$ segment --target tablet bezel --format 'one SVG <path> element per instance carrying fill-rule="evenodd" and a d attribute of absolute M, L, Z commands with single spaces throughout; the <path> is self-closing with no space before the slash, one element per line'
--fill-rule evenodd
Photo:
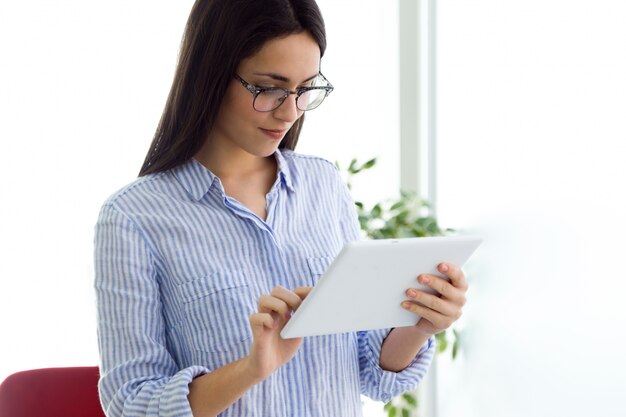
<path fill-rule="evenodd" d="M 436 270 L 438 263 L 447 262 L 462 267 L 480 244 L 482 239 L 471 236 L 435 237 L 368 240 L 355 241 L 346 244 L 309 294 L 281 331 L 281 337 L 290 338 L 415 325 L 420 317 L 404 309 L 400 305 L 402 301 L 408 299 L 404 292 L 409 288 L 417 288 L 434 293 L 431 288 L 423 286 L 417 282 L 417 277 L 424 272 L 445 278 Z M 385 306 L 379 305 L 383 299 Z"/>

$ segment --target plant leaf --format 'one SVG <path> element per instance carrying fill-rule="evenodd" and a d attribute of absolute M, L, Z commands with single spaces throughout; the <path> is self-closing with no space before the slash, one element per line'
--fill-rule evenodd
<path fill-rule="evenodd" d="M 440 344 L 436 345 L 438 346 L 437 352 L 438 350 L 438 353 L 442 353 L 445 352 L 448 346 L 448 342 L 447 340 L 443 340 Z"/>
<path fill-rule="evenodd" d="M 402 397 L 408 405 L 412 408 L 416 408 L 417 406 L 417 400 L 415 396 L 412 394 L 407 392 L 403 394 L 402 393 Z"/>
<path fill-rule="evenodd" d="M 377 204 L 372 208 L 371 213 L 372 216 L 377 218 L 381 217 L 382 213 L 382 208 L 380 204 Z"/>
<path fill-rule="evenodd" d="M 376 163 L 377 162 L 377 158 L 372 158 L 366 162 L 361 166 L 361 170 L 364 170 L 372 168 Z"/>
<path fill-rule="evenodd" d="M 399 200 L 392 204 L 389 210 L 390 211 L 392 212 L 400 209 L 404 207 L 405 206 L 405 202 L 403 200 Z"/>
<path fill-rule="evenodd" d="M 353 159 L 352 159 L 347 170 L 351 174 L 355 174 L 359 172 L 356 170 L 355 169 L 357 163 L 357 159 L 355 158 Z"/>
<path fill-rule="evenodd" d="M 447 339 L 446 330 L 435 335 L 436 340 L 437 344 L 437 352 L 439 353 L 444 353 L 448 346 L 448 341 Z"/>

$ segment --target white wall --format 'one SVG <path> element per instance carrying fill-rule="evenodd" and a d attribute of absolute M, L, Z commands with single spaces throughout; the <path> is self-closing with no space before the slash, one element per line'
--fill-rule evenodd
<path fill-rule="evenodd" d="M 463 326 L 463 353 L 456 363 L 443 362 L 439 374 L 439 405 L 441 417 L 539 416 L 626 416 L 626 398 L 624 346 L 626 275 L 624 268 L 626 224 L 626 163 L 626 3 L 619 1 L 546 0 L 538 1 L 477 0 L 473 2 L 445 0 L 438 3 L 438 176 L 439 213 L 442 224 L 485 237 L 484 245 L 467 269 L 472 286 Z"/>
<path fill-rule="evenodd" d="M 192 1 L 112 1 L 95 3 L 75 0 L 39 1 L 0 3 L 0 10 L 0 190 L 0 380 L 15 371 L 39 367 L 85 365 L 98 363 L 92 271 L 93 229 L 103 199 L 136 177 L 149 145 L 171 83 L 180 39 Z M 319 1 L 327 23 L 329 45 L 322 69 L 337 89 L 324 105 L 310 114 L 298 150 L 346 163 L 353 157 L 381 157 L 380 167 L 355 184 L 355 196 L 370 201 L 392 195 L 398 186 L 397 55 L 397 5 L 373 1 Z"/>
<path fill-rule="evenodd" d="M 0 380 L 13 371 L 38 367 L 97 364 L 94 297 L 92 286 L 93 229 L 100 206 L 106 197 L 136 176 L 148 146 L 166 96 L 174 67 L 177 49 L 190 2 L 135 2 L 33 1 L 35 2 L 0 2 L 0 117 L 2 121 L 0 163 L 1 200 L 0 211 L 0 326 Z"/>
<path fill-rule="evenodd" d="M 379 160 L 376 167 L 359 175 L 354 182 L 353 196 L 369 203 L 396 196 L 399 185 L 399 112 L 398 6 L 396 1 L 360 0 L 317 0 L 326 23 L 328 46 L 322 62 L 322 71 L 336 88 L 320 108 L 306 115 L 307 119 L 298 147 L 299 152 L 320 155 L 332 161 L 338 161 L 345 169 L 352 158 L 357 157 L 363 162 L 376 156 Z"/>

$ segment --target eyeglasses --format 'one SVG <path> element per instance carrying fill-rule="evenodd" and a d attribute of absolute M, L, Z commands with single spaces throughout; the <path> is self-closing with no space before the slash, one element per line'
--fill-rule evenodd
<path fill-rule="evenodd" d="M 248 91 L 253 94 L 253 108 L 260 112 L 269 112 L 278 108 L 286 99 L 289 95 L 296 94 L 296 107 L 303 112 L 317 108 L 334 88 L 326 78 L 320 72 L 317 77 L 313 79 L 311 86 L 297 88 L 294 92 L 287 89 L 278 87 L 259 87 L 251 84 L 246 81 L 237 74 L 235 76 Z"/>

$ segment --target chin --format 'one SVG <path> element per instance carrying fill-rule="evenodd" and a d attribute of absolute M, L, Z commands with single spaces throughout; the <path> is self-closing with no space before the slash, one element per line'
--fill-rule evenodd
<path fill-rule="evenodd" d="M 274 146 L 267 146 L 261 147 L 254 149 L 247 149 L 247 152 L 257 157 L 262 158 L 266 158 L 272 156 L 275 152 L 278 147 L 278 143 Z"/>

